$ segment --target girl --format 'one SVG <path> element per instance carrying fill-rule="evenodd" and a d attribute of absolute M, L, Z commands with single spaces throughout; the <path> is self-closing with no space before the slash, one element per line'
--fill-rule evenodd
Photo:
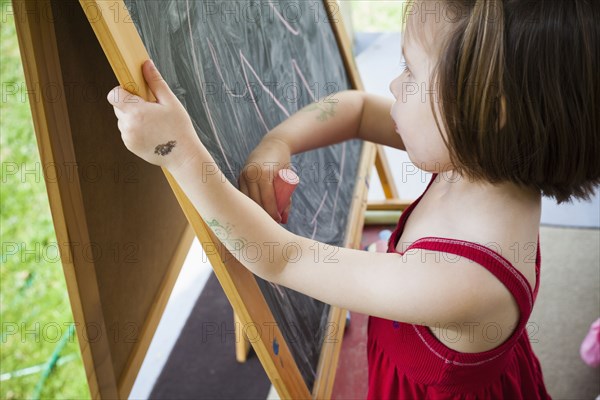
<path fill-rule="evenodd" d="M 239 239 L 251 239 L 256 244 L 295 242 L 302 256 L 292 263 L 279 256 L 239 261 L 261 278 L 296 290 L 330 304 L 370 315 L 368 334 L 369 398 L 527 398 L 548 398 L 539 363 L 531 348 L 526 327 L 539 288 L 540 268 L 539 230 L 541 195 L 553 196 L 558 202 L 588 197 L 600 180 L 598 117 L 600 113 L 598 4 L 593 0 L 531 2 L 507 1 L 417 1 L 407 8 L 408 18 L 402 46 L 407 69 L 389 85 L 396 102 L 362 92 L 348 90 L 337 94 L 334 117 L 318 121 L 312 107 L 297 113 L 270 132 L 248 158 L 248 164 L 286 166 L 292 154 L 357 137 L 407 151 L 413 164 L 434 174 L 426 190 L 403 214 L 389 242 L 388 253 L 371 253 L 353 249 L 337 248 L 336 261 L 314 259 L 315 254 L 332 254 L 328 245 L 292 234 L 277 223 L 283 219 L 276 210 L 271 171 L 251 179 L 246 168 L 239 179 L 241 193 L 222 175 L 213 173 L 216 164 L 194 131 L 191 120 L 152 62 L 143 64 L 144 75 L 158 102 L 149 104 L 118 87 L 109 93 L 126 147 L 145 160 L 168 169 L 200 213 L 212 225 L 230 226 L 229 238 L 221 238 L 232 254 L 241 254 L 234 246 Z M 266 245 L 262 254 L 270 254 Z"/>

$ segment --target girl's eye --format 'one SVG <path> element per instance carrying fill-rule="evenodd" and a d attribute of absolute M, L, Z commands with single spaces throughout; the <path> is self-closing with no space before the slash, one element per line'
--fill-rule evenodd
<path fill-rule="evenodd" d="M 410 77 L 410 71 L 405 60 L 404 59 L 400 62 L 401 74 L 407 73 Z"/>

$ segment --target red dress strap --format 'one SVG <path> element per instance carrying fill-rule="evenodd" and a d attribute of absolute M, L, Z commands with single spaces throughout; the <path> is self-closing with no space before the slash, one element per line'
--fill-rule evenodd
<path fill-rule="evenodd" d="M 413 210 L 428 190 L 437 177 L 439 173 L 433 173 L 429 182 L 422 194 L 409 205 L 401 214 L 395 229 L 390 237 L 388 241 L 388 252 L 395 252 L 395 247 L 396 243 L 391 242 L 397 242 L 396 238 L 397 239 L 403 231 L 406 221 Z"/>
<path fill-rule="evenodd" d="M 459 366 L 476 366 L 486 364 L 498 358 L 517 343 L 523 336 L 527 336 L 526 324 L 531 314 L 539 280 L 539 264 L 536 265 L 536 273 L 537 279 L 535 291 L 531 290 L 529 283 L 523 274 L 501 255 L 487 247 L 472 242 L 438 237 L 423 237 L 412 243 L 408 249 L 420 249 L 443 252 L 457 255 L 472 260 L 492 273 L 510 292 L 516 301 L 519 308 L 519 322 L 508 339 L 498 346 L 490 350 L 478 353 L 460 353 L 448 348 L 433 335 L 428 327 L 416 325 L 412 326 L 422 341 L 433 354 L 449 363 Z"/>
<path fill-rule="evenodd" d="M 497 279 L 501 281 L 514 297 L 519 307 L 521 315 L 521 321 L 526 321 L 532 310 L 535 298 L 534 293 L 526 277 L 505 258 L 497 252 L 485 246 L 472 242 L 454 239 L 438 237 L 424 237 L 417 240 L 410 245 L 408 249 L 420 249 L 448 253 L 466 258 L 482 266 L 492 273 Z M 536 273 L 539 265 L 536 263 Z"/>

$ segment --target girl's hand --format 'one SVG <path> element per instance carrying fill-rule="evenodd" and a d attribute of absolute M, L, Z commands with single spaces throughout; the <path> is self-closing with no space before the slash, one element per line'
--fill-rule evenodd
<path fill-rule="evenodd" d="M 109 103 L 113 105 L 122 139 L 126 147 L 132 152 L 147 162 L 170 169 L 178 167 L 187 161 L 201 145 L 190 118 L 185 109 L 171 90 L 151 60 L 147 60 L 142 67 L 144 77 L 150 89 L 156 98 L 156 102 L 148 102 L 138 96 L 132 94 L 119 86 L 111 90 L 107 96 Z"/>
<path fill-rule="evenodd" d="M 252 199 L 264 209 L 272 217 L 278 222 L 283 223 L 287 223 L 291 202 L 281 215 L 279 213 L 277 209 L 273 184 L 273 180 L 279 170 L 290 166 L 291 152 L 289 146 L 283 140 L 265 137 L 247 158 L 246 163 L 238 179 L 239 187 L 242 192 Z"/>

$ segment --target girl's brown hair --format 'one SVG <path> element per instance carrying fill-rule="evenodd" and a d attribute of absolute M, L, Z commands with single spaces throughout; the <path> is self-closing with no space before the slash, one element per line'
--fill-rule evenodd
<path fill-rule="evenodd" d="M 559 203 L 576 198 L 589 199 L 600 182 L 600 147 L 598 119 L 600 115 L 600 8 L 598 0 L 504 0 L 457 1 L 447 0 L 439 11 L 452 25 L 451 32 L 445 39 L 433 79 L 438 83 L 441 119 L 448 137 L 444 138 L 455 168 L 465 176 L 494 183 L 507 181 L 538 190 L 544 195 L 554 197 Z"/>

